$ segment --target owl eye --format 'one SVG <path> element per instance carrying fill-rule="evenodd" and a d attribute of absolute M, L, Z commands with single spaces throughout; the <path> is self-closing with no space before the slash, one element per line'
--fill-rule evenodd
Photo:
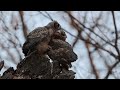
<path fill-rule="evenodd" d="M 60 23 L 59 25 L 56 21 L 54 24 L 54 28 L 56 29 L 60 29 L 61 28 Z"/>
<path fill-rule="evenodd" d="M 61 35 L 64 36 L 66 35 L 65 32 L 61 32 Z"/>

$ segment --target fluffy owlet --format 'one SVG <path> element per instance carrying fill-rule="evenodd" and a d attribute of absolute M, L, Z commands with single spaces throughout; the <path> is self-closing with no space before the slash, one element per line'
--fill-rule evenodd
<path fill-rule="evenodd" d="M 73 51 L 72 47 L 71 46 L 68 42 L 65 41 L 67 37 L 64 31 L 59 31 L 61 32 L 56 32 L 53 37 L 50 43 L 48 44 L 50 45 L 52 49 L 48 52 L 48 56 L 54 61 L 52 62 L 57 61 L 58 61 L 62 68 L 66 69 L 67 71 L 70 66 L 71 68 L 71 62 L 73 62 L 77 60 L 77 56 Z"/>
<path fill-rule="evenodd" d="M 51 22 L 47 25 L 43 27 L 39 27 L 35 29 L 31 32 L 28 34 L 26 42 L 24 43 L 22 48 L 23 52 L 25 55 L 26 56 L 32 52 L 36 50 L 38 50 L 40 54 L 44 53 L 45 52 L 49 49 L 49 45 L 48 44 L 50 41 L 53 34 L 57 31 L 61 29 L 61 28 L 60 24 L 56 21 L 53 21 Z"/>

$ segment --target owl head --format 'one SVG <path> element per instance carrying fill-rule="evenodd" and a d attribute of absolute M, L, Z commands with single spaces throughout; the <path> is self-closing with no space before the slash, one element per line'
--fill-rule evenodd
<path fill-rule="evenodd" d="M 61 29 L 61 25 L 56 21 L 53 21 L 49 23 L 45 26 L 47 29 L 54 29 L 52 30 L 57 31 Z"/>
<path fill-rule="evenodd" d="M 65 41 L 67 37 L 66 32 L 65 34 L 64 29 L 61 28 L 61 29 L 55 32 L 53 36 L 53 39 L 59 39 Z"/>

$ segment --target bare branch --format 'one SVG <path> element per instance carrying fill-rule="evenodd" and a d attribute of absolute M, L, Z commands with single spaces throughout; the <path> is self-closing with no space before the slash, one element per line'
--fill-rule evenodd
<path fill-rule="evenodd" d="M 46 11 L 45 12 L 51 20 L 52 22 L 53 20 L 53 19 L 50 14 Z"/>
<path fill-rule="evenodd" d="M 115 41 L 115 47 L 118 54 L 119 56 L 120 54 L 119 49 L 117 44 L 118 42 L 117 43 L 118 39 L 118 35 L 117 28 L 116 24 L 114 11 L 111 11 L 113 19 L 114 26 L 115 30 L 115 38 L 116 36 Z"/>
<path fill-rule="evenodd" d="M 53 21 L 53 19 L 48 12 L 44 12 L 48 15 L 45 15 L 43 12 L 39 11 L 38 11 L 40 14 L 49 19 L 52 21 Z"/>
<path fill-rule="evenodd" d="M 89 45 L 90 44 L 86 43 L 85 44 L 88 54 L 91 66 L 92 66 L 93 72 L 95 75 L 97 80 L 99 77 L 99 76 L 97 72 L 96 68 L 94 64 L 93 59 L 91 55 L 91 53 L 89 49 Z M 88 40 L 89 42 L 89 39 Z"/>
<path fill-rule="evenodd" d="M 104 79 L 108 79 L 109 75 L 112 74 L 112 70 L 118 65 L 120 61 L 118 61 L 112 65 L 109 69 L 107 74 L 106 75 Z"/>
<path fill-rule="evenodd" d="M 19 14 L 21 19 L 23 32 L 25 39 L 26 39 L 28 33 L 28 29 L 26 23 L 25 25 L 23 14 L 25 13 L 23 11 L 19 11 Z"/>
<path fill-rule="evenodd" d="M 2 69 L 4 65 L 4 61 L 1 61 L 0 64 L 0 72 L 1 70 Z"/>
<path fill-rule="evenodd" d="M 70 18 L 72 18 L 77 21 L 80 25 L 91 32 L 97 36 L 102 40 L 110 45 L 114 47 L 114 45 L 113 45 L 100 36 L 93 31 L 92 29 L 87 27 L 78 20 L 72 15 L 68 12 L 64 12 L 68 14 Z"/>

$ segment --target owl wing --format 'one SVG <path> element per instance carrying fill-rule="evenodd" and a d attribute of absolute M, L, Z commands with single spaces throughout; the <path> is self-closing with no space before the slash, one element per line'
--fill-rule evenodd
<path fill-rule="evenodd" d="M 61 61 L 62 61 L 62 58 L 65 62 L 69 63 L 73 62 L 77 60 L 77 56 L 74 52 L 70 44 L 67 42 L 57 39 L 53 39 L 51 43 L 50 41 L 50 45 L 52 48 L 52 50 L 48 52 L 49 57 L 52 59 L 53 59 L 54 62 L 54 60 Z"/>
<path fill-rule="evenodd" d="M 28 39 L 31 38 L 37 38 L 38 37 L 43 38 L 43 37 L 48 35 L 49 31 L 48 33 L 49 30 L 43 27 L 39 27 L 35 29 L 31 32 L 29 34 L 27 37 Z"/>
<path fill-rule="evenodd" d="M 70 44 L 69 43 L 59 39 L 52 39 L 51 43 L 50 41 L 50 46 L 51 46 L 53 50 L 60 48 L 65 48 L 73 50 L 72 49 L 72 48 Z"/>
<path fill-rule="evenodd" d="M 23 44 L 23 48 L 22 49 L 24 54 L 27 55 L 28 51 L 32 49 L 34 49 L 34 48 L 38 43 L 42 42 L 46 41 L 44 42 L 49 42 L 50 41 L 50 37 L 48 29 L 47 29 L 43 27 L 39 27 L 37 28 L 28 34 L 26 42 Z"/>
<path fill-rule="evenodd" d="M 52 60 L 53 58 L 53 62 L 54 60 L 61 61 L 63 58 L 64 62 L 68 62 L 69 63 L 73 62 L 77 60 L 77 56 L 73 51 L 66 48 L 58 48 L 60 49 L 52 50 L 49 52 L 48 53 L 49 56 Z"/>

